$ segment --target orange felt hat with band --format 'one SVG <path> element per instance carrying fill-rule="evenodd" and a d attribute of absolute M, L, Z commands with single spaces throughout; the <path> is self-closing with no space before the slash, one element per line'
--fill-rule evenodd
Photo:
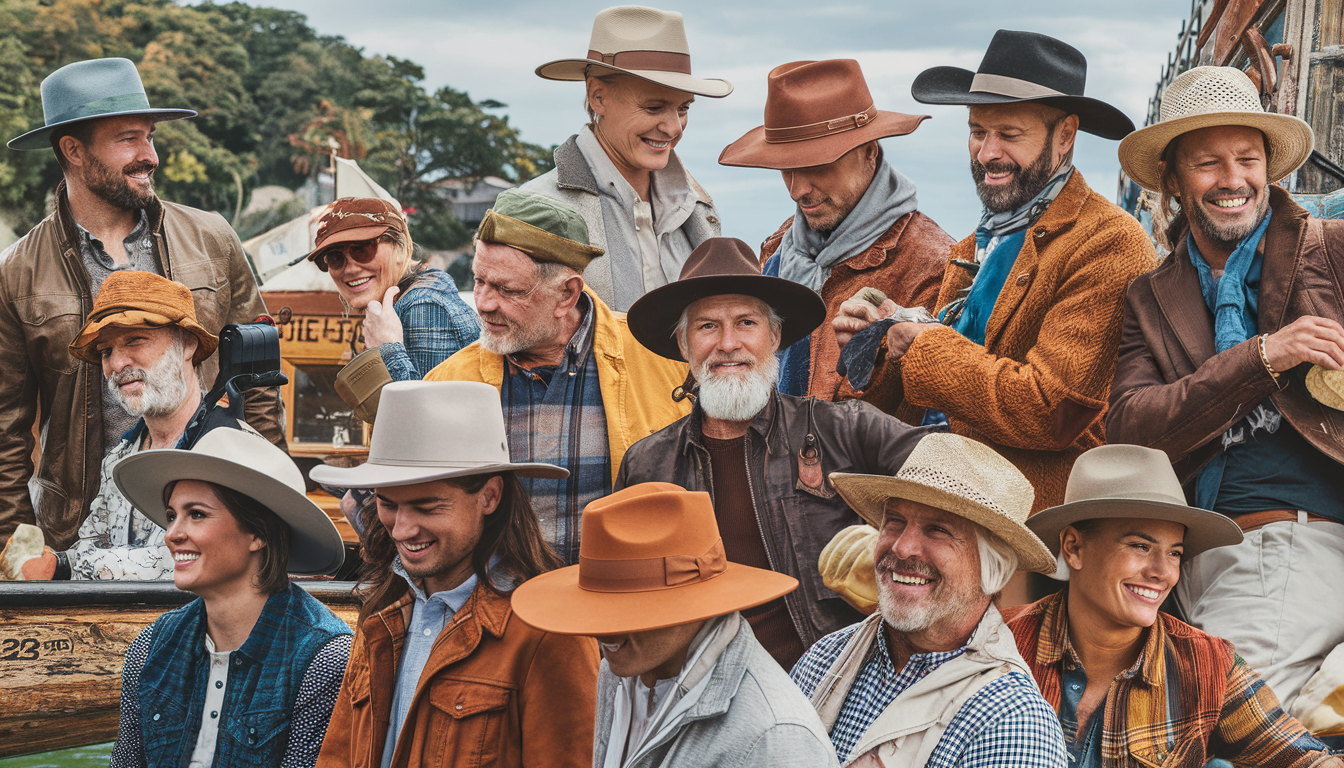
<path fill-rule="evenodd" d="M 103 282 L 86 323 L 69 346 L 70 355 L 95 365 L 101 365 L 101 359 L 96 346 L 100 331 L 106 327 L 161 327 L 175 325 L 195 336 L 199 342 L 192 363 L 198 365 L 214 353 L 218 343 L 218 338 L 198 323 L 191 291 L 186 286 L 149 272 L 127 270 L 113 272 Z"/>
<path fill-rule="evenodd" d="M 540 630 L 559 634 L 598 636 L 632 633 L 691 623 L 760 605 L 793 591 L 799 583 L 792 577 L 727 561 L 709 494 L 666 483 L 641 483 L 592 502 L 583 511 L 579 564 L 540 575 L 519 586 L 511 597 L 513 612 L 524 622 Z"/>

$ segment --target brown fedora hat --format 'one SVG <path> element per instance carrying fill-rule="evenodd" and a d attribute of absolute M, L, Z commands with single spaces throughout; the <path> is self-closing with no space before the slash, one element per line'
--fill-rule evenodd
<path fill-rule="evenodd" d="M 647 293 L 635 302 L 627 312 L 628 327 L 637 340 L 648 349 L 664 357 L 677 361 L 684 361 L 674 335 L 676 326 L 685 308 L 695 301 L 706 297 L 731 294 L 752 296 L 765 302 L 784 318 L 779 348 L 783 349 L 809 334 L 824 321 L 826 313 L 825 301 L 811 288 L 786 279 L 762 275 L 758 258 L 749 246 L 739 239 L 719 237 L 703 241 L 687 258 L 679 279 Z"/>
<path fill-rule="evenodd" d="M 719 158 L 719 164 L 731 166 L 790 169 L 829 164 L 853 149 L 873 140 L 912 133 L 928 115 L 913 115 L 877 110 L 857 60 L 840 59 L 815 62 L 811 61 L 793 62 L 777 67 L 769 73 L 764 125 L 754 129 L 724 149 Z"/>
<path fill-rule="evenodd" d="M 796 578 L 727 561 L 709 494 L 666 483 L 639 483 L 592 502 L 583 510 L 579 564 L 537 576 L 518 587 L 511 596 L 512 609 L 520 620 L 538 629 L 559 634 L 598 636 L 623 634 L 686 624 L 757 606 L 787 594 L 799 586 Z"/>
<path fill-rule="evenodd" d="M 103 283 L 86 323 L 69 346 L 70 355 L 95 365 L 102 364 L 96 341 L 104 327 L 163 327 L 175 325 L 197 337 L 198 345 L 193 357 L 193 364 L 198 365 L 213 354 L 218 344 L 218 338 L 199 324 L 191 291 L 186 286 L 150 272 L 125 270 L 113 272 Z"/>

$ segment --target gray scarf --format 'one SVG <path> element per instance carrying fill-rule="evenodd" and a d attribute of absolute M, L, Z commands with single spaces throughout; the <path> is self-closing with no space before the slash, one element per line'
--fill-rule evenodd
<path fill-rule="evenodd" d="M 832 269 L 838 264 L 865 251 L 901 217 L 917 209 L 916 190 L 913 182 L 895 169 L 883 158 L 862 198 L 834 231 L 824 235 L 810 229 L 801 211 L 796 212 L 793 224 L 783 237 L 780 246 L 780 277 L 808 286 L 819 293 Z"/>

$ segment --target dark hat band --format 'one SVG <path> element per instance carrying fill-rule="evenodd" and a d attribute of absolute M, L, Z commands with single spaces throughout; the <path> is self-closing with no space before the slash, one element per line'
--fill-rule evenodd
<path fill-rule="evenodd" d="M 1069 95 L 1036 83 L 1021 79 L 1007 76 L 983 73 L 977 73 L 974 77 L 968 90 L 972 92 L 988 93 L 1022 99 L 1042 98 L 1064 96 Z"/>
<path fill-rule="evenodd" d="M 149 110 L 150 106 L 143 91 L 108 97 L 79 105 L 59 115 L 45 117 L 47 125 L 54 125 L 84 118 L 103 117 L 113 113 L 144 110 Z"/>
<path fill-rule="evenodd" d="M 707 581 L 727 571 L 727 559 L 720 538 L 701 556 L 673 555 L 652 558 L 611 560 L 580 557 L 578 584 L 582 589 L 599 592 L 645 592 Z"/>
<path fill-rule="evenodd" d="M 619 52 L 612 54 L 604 54 L 590 49 L 585 58 L 611 66 L 631 70 L 672 72 L 691 75 L 691 60 L 689 54 L 661 51 L 640 50 Z"/>
<path fill-rule="evenodd" d="M 765 139 L 767 143 L 786 143 L 807 140 L 842 133 L 862 127 L 872 121 L 878 115 L 874 103 L 861 112 L 835 119 L 805 125 L 780 128 L 765 128 Z"/>

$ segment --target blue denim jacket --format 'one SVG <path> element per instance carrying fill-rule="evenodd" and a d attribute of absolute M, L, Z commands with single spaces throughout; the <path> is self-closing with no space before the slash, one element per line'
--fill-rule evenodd
<path fill-rule="evenodd" d="M 336 636 L 352 634 L 348 626 L 299 586 L 293 584 L 270 597 L 247 640 L 233 655 L 221 715 L 214 765 L 223 768 L 256 768 L 279 765 L 289 739 L 291 711 L 305 672 L 316 653 Z M 165 614 L 155 621 L 153 639 L 139 681 L 142 744 L 147 768 L 177 768 L 185 763 L 195 744 L 204 705 L 209 666 L 204 640 L 206 617 L 204 600 L 198 599 L 184 607 Z"/>

